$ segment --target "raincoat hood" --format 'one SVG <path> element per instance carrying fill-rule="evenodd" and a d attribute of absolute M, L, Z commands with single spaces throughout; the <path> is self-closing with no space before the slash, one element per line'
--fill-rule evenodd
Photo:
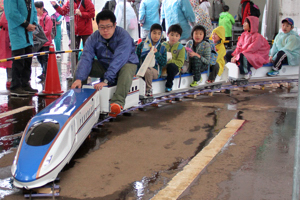
<path fill-rule="evenodd" d="M 216 33 L 221 39 L 221 43 L 224 43 L 225 39 L 225 28 L 223 26 L 219 26 L 213 30 L 213 33 Z"/>
<path fill-rule="evenodd" d="M 250 33 L 258 33 L 259 25 L 259 18 L 254 16 L 249 16 L 245 19 L 248 19 L 250 22 Z"/>

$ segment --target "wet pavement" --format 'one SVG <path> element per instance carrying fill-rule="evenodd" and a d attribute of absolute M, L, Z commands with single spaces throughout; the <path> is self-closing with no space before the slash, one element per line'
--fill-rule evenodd
<path fill-rule="evenodd" d="M 281 89 L 271 87 L 264 90 L 250 89 L 249 92 L 234 91 L 231 96 L 223 93 L 217 93 L 214 97 L 201 96 L 196 99 L 184 99 L 182 103 L 166 104 L 159 108 L 151 108 L 146 112 L 134 111 L 132 117 L 121 116 L 115 122 L 100 127 L 92 132 L 76 153 L 71 161 L 63 170 L 61 174 L 61 196 L 56 199 L 95 199 L 103 200 L 120 199 L 124 200 L 135 199 L 141 200 L 150 199 L 172 179 L 196 154 L 200 152 L 223 127 L 232 118 L 248 120 L 246 124 L 230 144 L 198 178 L 181 199 L 291 199 L 295 141 L 295 124 L 297 100 L 297 86 L 289 94 L 285 88 Z M 0 119 L 0 199 L 23 199 L 21 190 L 12 187 L 10 168 L 12 160 L 24 129 L 28 121 L 37 113 L 55 99 L 42 96 L 35 96 L 27 98 L 13 97 L 8 95 L 5 87 L 6 77 L 5 70 L 0 68 L 0 114 L 24 106 L 33 106 L 29 109 Z M 59 74 L 62 90 L 67 91 L 67 78 L 71 76 L 70 56 L 64 53 L 61 58 L 57 60 Z M 31 83 L 33 88 L 37 88 L 41 92 L 44 86 L 36 77 L 41 73 L 41 69 L 36 59 L 33 59 Z M 88 169 L 88 165 L 93 160 L 103 159 L 102 167 L 98 161 L 94 168 Z M 237 161 L 229 163 L 229 158 L 239 154 Z M 91 170 L 97 170 L 97 180 L 93 180 Z M 85 183 L 88 176 L 91 180 L 89 185 L 79 185 Z M 152 141 L 153 148 L 148 147 L 146 141 Z M 138 154 L 131 158 L 126 151 Z M 91 190 L 76 193 L 86 187 Z M 76 174 L 78 183 L 72 183 Z M 121 152 L 125 153 L 119 157 L 113 157 Z M 178 122 L 184 122 L 184 129 Z M 102 185 L 97 188 L 92 187 L 97 184 Z M 63 50 L 69 48 L 65 43 Z M 135 144 L 126 144 L 133 140 Z M 253 134 L 258 134 L 255 141 Z M 157 138 L 149 138 L 153 134 Z M 259 117 L 266 122 L 260 122 Z M 195 115 L 195 110 L 200 113 Z M 197 120 L 200 115 L 202 120 Z M 158 156 L 165 152 L 164 156 Z M 119 145 L 120 150 L 115 148 Z M 143 159 L 148 160 L 141 163 Z M 146 135 L 141 136 L 141 132 Z M 224 163 L 227 158 L 228 163 Z"/>

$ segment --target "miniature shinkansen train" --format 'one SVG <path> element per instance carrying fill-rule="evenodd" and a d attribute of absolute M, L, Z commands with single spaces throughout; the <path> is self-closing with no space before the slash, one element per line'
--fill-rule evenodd
<path fill-rule="evenodd" d="M 85 85 L 82 89 L 71 89 L 45 108 L 29 121 L 25 129 L 12 166 L 11 171 L 14 178 L 13 184 L 17 187 L 29 189 L 39 187 L 55 180 L 62 168 L 67 164 L 89 134 L 93 126 L 99 119 L 100 114 L 105 114 L 109 113 L 109 101 L 116 89 L 116 86 L 106 87 L 97 92 L 92 86 Z M 245 84 L 248 80 L 242 79 L 238 68 L 235 64 L 229 63 L 225 66 L 224 71 L 221 77 L 217 77 L 213 84 L 205 84 L 208 76 L 207 72 L 202 73 L 203 82 L 199 86 L 199 88 L 210 87 L 218 87 L 228 81 Z M 124 110 L 140 104 L 141 99 L 145 98 L 145 82 L 140 78 L 134 78 L 131 88 L 126 99 Z M 193 79 L 192 74 L 184 74 L 175 78 L 172 92 L 184 90 L 189 90 Z M 163 95 L 165 88 L 165 79 L 161 78 L 153 81 L 153 96 Z M 266 74 L 271 68 L 270 64 L 256 70 L 252 68 L 252 78 L 266 78 Z M 287 76 L 299 74 L 299 68 L 294 66 L 288 66 L 284 65 L 280 72 L 280 76 Z"/>

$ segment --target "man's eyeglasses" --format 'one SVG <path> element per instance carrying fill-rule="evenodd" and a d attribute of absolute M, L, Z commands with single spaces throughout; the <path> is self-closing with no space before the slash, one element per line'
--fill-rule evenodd
<path fill-rule="evenodd" d="M 106 26 L 99 26 L 99 30 L 108 30 L 113 29 L 111 28 L 115 26 L 113 25 L 110 25 Z"/>

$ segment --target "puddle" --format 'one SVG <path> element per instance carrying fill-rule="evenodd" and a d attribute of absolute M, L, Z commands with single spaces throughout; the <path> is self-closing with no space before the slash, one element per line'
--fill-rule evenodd
<path fill-rule="evenodd" d="M 212 125 L 208 124 L 206 124 L 201 128 L 204 129 L 205 129 L 207 133 L 206 138 L 206 139 L 201 142 L 197 148 L 197 150 L 196 150 L 194 155 L 191 158 L 191 159 L 197 155 L 209 142 L 214 136 L 215 130 L 214 130 L 217 124 L 217 111 L 213 111 L 213 112 L 207 114 L 206 117 L 212 117 L 213 121 L 213 123 Z"/>
<path fill-rule="evenodd" d="M 223 194 L 218 195 L 218 199 L 272 199 L 276 200 L 287 199 L 291 199 L 292 195 L 293 179 L 293 171 L 294 159 L 296 122 L 295 122 L 297 111 L 294 109 L 288 109 L 285 111 L 280 111 L 271 128 L 273 131 L 272 135 L 267 136 L 261 145 L 252 147 L 253 152 L 252 153 L 242 167 L 237 171 L 231 174 L 230 179 L 219 184 Z"/>

